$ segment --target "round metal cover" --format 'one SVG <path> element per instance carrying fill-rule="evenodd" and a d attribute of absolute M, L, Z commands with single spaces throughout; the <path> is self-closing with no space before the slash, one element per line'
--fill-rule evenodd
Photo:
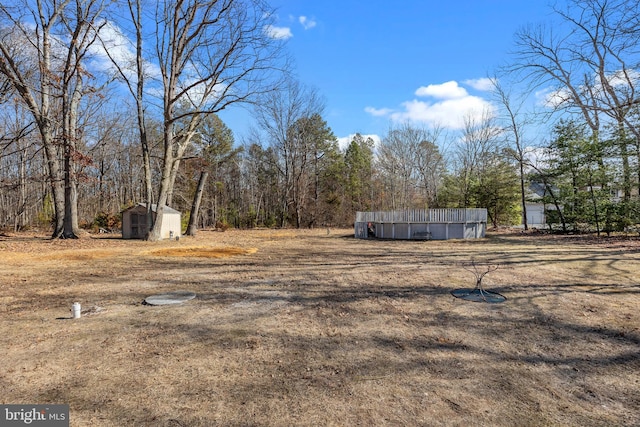
<path fill-rule="evenodd" d="M 179 304 L 195 298 L 196 294 L 192 292 L 188 291 L 176 291 L 162 294 L 154 295 L 145 298 L 144 303 L 151 305 L 164 305 Z"/>
<path fill-rule="evenodd" d="M 482 289 L 477 288 L 473 289 L 457 289 L 450 292 L 454 297 L 459 298 L 470 301 L 476 302 L 499 303 L 506 301 L 506 297 L 496 292 L 489 291 Z"/>

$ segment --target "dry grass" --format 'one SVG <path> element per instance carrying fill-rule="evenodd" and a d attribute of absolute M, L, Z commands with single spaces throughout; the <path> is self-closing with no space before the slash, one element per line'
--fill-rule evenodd
<path fill-rule="evenodd" d="M 0 379 L 1 403 L 69 403 L 72 426 L 153 426 L 370 425 L 625 426 L 640 425 L 640 257 L 638 240 L 496 234 L 479 241 L 422 242 L 354 240 L 347 231 L 257 231 L 200 232 L 198 237 L 157 243 L 86 237 L 78 241 L 51 241 L 39 236 L 0 236 L 0 340 L 3 351 Z M 487 275 L 484 284 L 508 297 L 504 304 L 473 303 L 451 297 L 450 290 L 473 285 L 474 276 L 463 268 L 472 259 L 478 264 L 499 263 L 500 269 Z M 154 307 L 141 304 L 145 296 L 180 289 L 195 291 L 199 297 L 183 305 Z M 69 320 L 72 302 L 81 301 L 85 313 L 81 319 Z"/>

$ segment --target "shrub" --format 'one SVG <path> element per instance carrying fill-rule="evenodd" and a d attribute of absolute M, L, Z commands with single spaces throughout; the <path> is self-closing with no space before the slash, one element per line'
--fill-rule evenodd
<path fill-rule="evenodd" d="M 93 227 L 99 229 L 103 229 L 109 231 L 121 228 L 121 218 L 120 214 L 115 214 L 103 212 L 99 212 L 95 217 L 93 221 Z"/>
<path fill-rule="evenodd" d="M 231 226 L 225 221 L 216 221 L 215 226 L 215 230 L 218 231 L 225 231 Z"/>

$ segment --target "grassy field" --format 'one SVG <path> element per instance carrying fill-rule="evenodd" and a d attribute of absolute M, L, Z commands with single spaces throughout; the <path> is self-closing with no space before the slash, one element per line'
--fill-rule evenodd
<path fill-rule="evenodd" d="M 383 241 L 354 239 L 352 230 L 307 230 L 203 231 L 197 237 L 154 243 L 91 235 L 72 241 L 49 240 L 43 235 L 3 235 L 0 239 L 0 338 L 1 348 L 0 403 L 69 403 L 72 426 L 547 426 L 640 426 L 640 242 L 635 238 L 605 238 L 494 233 L 478 241 Z M 484 285 L 508 298 L 501 304 L 475 303 L 452 297 L 451 290 L 475 286 L 469 263 L 473 261 L 480 268 L 496 264 L 499 269 L 486 275 Z M 176 290 L 194 291 L 197 298 L 177 306 L 149 306 L 142 303 L 146 296 Z M 71 304 L 81 302 L 84 316 L 71 320 Z"/>

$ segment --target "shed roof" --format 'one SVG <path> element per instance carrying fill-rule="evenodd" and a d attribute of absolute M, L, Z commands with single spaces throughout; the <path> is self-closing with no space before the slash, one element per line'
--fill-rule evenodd
<path fill-rule="evenodd" d="M 139 203 L 136 205 L 128 208 L 122 211 L 124 212 L 131 211 L 129 210 L 137 209 L 141 207 L 146 209 L 146 203 Z M 180 214 L 180 212 L 168 206 L 164 206 L 164 212 L 167 213 Z M 153 204 L 152 203 L 151 208 L 153 212 L 157 212 L 157 204 Z"/>

